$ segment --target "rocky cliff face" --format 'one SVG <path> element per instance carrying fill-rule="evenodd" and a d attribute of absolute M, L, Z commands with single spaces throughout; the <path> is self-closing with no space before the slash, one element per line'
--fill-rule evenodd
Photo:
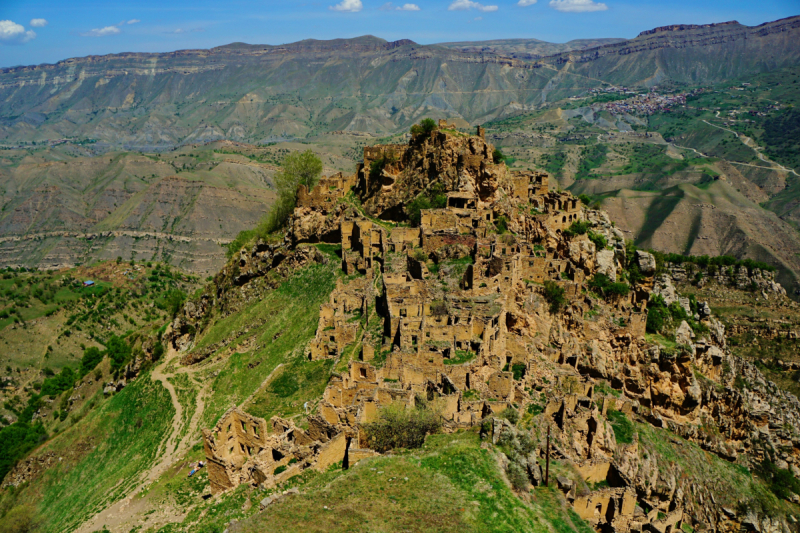
<path fill-rule="evenodd" d="M 629 258 L 622 235 L 602 212 L 585 210 L 570 194 L 549 192 L 546 176 L 511 172 L 491 160 L 492 146 L 479 136 L 465 137 L 438 130 L 407 145 L 365 148 L 365 164 L 353 178 L 357 200 L 325 182 L 298 207 L 283 243 L 249 245 L 223 270 L 201 299 L 189 304 L 164 338 L 185 353 L 184 364 L 193 364 L 207 355 L 192 348 L 213 313 L 230 313 L 283 276 L 283 270 L 326 258 L 307 242 L 339 242 L 342 268 L 347 275 L 320 310 L 317 335 L 304 350 L 308 360 L 331 359 L 348 370 L 333 375 L 305 431 L 276 416 L 268 422 L 276 430 L 245 435 L 223 429 L 231 421 L 267 426 L 267 422 L 234 410 L 204 437 L 213 491 L 222 491 L 244 482 L 269 487 L 308 468 L 322 468 L 346 457 L 353 462 L 373 454 L 369 434 L 362 429 L 387 405 L 435 401 L 449 431 L 480 425 L 505 452 L 508 477 L 522 477 L 518 491 L 542 483 L 546 428 L 552 428 L 552 455 L 571 472 L 556 481 L 576 513 L 600 531 L 659 531 L 689 530 L 789 532 L 792 516 L 749 472 L 766 460 L 795 478 L 800 476 L 800 403 L 795 396 L 779 389 L 753 365 L 730 354 L 723 325 L 703 304 L 694 327 L 682 321 L 669 338 L 657 343 L 645 336 L 646 307 L 652 293 L 674 296 L 673 275 L 657 280 L 655 258 L 641 251 Z M 422 210 L 419 227 L 407 227 L 401 207 L 435 187 L 447 196 L 446 208 Z M 761 272 L 747 279 L 773 289 L 775 299 L 784 297 Z M 526 421 L 520 428 L 502 420 L 511 410 Z M 313 237 L 306 219 L 328 220 Z M 230 438 L 241 445 L 228 448 Z"/>

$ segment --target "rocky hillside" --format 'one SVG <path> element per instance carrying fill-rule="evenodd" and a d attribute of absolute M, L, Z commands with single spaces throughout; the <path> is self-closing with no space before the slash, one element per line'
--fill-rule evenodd
<path fill-rule="evenodd" d="M 749 28 L 734 22 L 716 25 L 667 27 L 643 33 L 635 39 L 566 51 L 553 55 L 510 53 L 504 45 L 477 52 L 471 47 L 422 46 L 407 40 L 389 42 L 370 36 L 329 41 L 308 40 L 281 46 L 234 44 L 206 50 L 188 50 L 158 54 L 122 54 L 69 59 L 56 64 L 3 69 L 0 80 L 0 138 L 10 142 L 68 138 L 95 139 L 99 145 L 120 149 L 161 150 L 181 144 L 219 139 L 258 142 L 299 137 L 340 130 L 392 133 L 406 128 L 426 114 L 437 117 L 462 118 L 473 125 L 609 84 L 651 85 L 668 81 L 704 83 L 796 64 L 800 53 L 794 45 L 800 26 L 800 18 L 794 17 Z"/>
<path fill-rule="evenodd" d="M 715 105 L 691 122 L 702 127 L 681 134 L 667 157 L 656 162 L 663 171 L 672 159 L 695 159 L 698 153 L 726 161 L 693 161 L 683 173 L 657 171 L 670 177 L 656 184 L 642 169 L 628 170 L 637 158 L 624 150 L 633 139 L 598 134 L 646 128 L 647 120 L 629 114 L 617 119 L 586 103 L 588 91 L 624 84 L 638 88 L 695 86 L 768 71 L 774 76 L 761 85 L 775 89 L 777 68 L 798 64 L 795 40 L 800 19 L 794 17 L 750 28 L 736 23 L 658 28 L 630 40 L 582 40 L 559 45 L 533 40 L 508 40 L 423 46 L 404 40 L 390 43 L 374 37 L 325 41 L 310 40 L 279 46 L 233 44 L 208 50 L 190 50 L 159 54 L 123 54 L 69 59 L 56 64 L 3 69 L 0 78 L 0 266 L 58 268 L 121 257 L 165 261 L 198 274 L 211 275 L 224 264 L 224 244 L 261 219 L 273 200 L 271 178 L 287 150 L 305 150 L 309 141 L 324 160 L 327 173 L 349 169 L 365 145 L 386 134 L 397 140 L 421 116 L 445 117 L 462 130 L 485 122 L 497 144 L 536 156 L 564 157 L 563 170 L 550 171 L 562 186 L 597 197 L 639 246 L 692 254 L 732 254 L 767 261 L 781 269 L 780 281 L 794 294 L 800 242 L 792 225 L 797 202 L 788 162 L 763 165 L 765 154 L 732 149 Z M 599 170 L 623 173 L 622 178 L 571 184 L 595 138 L 616 154 Z M 705 180 L 706 170 L 726 177 L 701 193 L 682 184 Z M 755 108 L 768 99 L 790 105 L 785 87 L 752 99 Z M 651 126 L 664 136 L 685 124 L 683 116 Z M 663 188 L 670 192 L 627 195 L 620 190 Z M 531 157 L 523 167 L 538 170 L 553 166 Z M 785 139 L 774 146 L 756 139 L 766 150 L 785 149 Z M 529 115 L 554 114 L 546 126 Z M 763 204 L 785 220 L 766 215 L 758 204 Z M 664 147 L 663 137 L 643 141 Z M 505 123 L 519 126 L 509 137 Z M 591 128 L 575 127 L 581 120 L 592 124 Z"/>
<path fill-rule="evenodd" d="M 57 413 L 52 437 L 10 471 L 0 492 L 0 524 L 39 522 L 46 531 L 153 531 L 198 530 L 261 531 L 276 524 L 288 531 L 337 531 L 377 524 L 385 531 L 405 531 L 424 518 L 434 531 L 746 531 L 787 532 L 796 527 L 800 404 L 792 393 L 765 378 L 758 366 L 733 354 L 727 340 L 740 339 L 740 330 L 725 332 L 730 315 L 711 295 L 694 291 L 723 287 L 792 309 L 770 273 L 740 267 L 698 275 L 631 246 L 604 212 L 589 209 L 568 192 L 552 192 L 547 174 L 511 171 L 496 159 L 483 134 L 463 135 L 445 126 L 429 135 L 419 133 L 406 144 L 367 147 L 356 174 L 325 177 L 312 191 L 299 191 L 299 204 L 281 241 L 248 243 L 165 327 L 135 338 L 163 342 L 167 351 L 121 390 L 100 390 L 93 373 L 63 393 L 42 396 L 42 414 Z M 398 443 L 393 427 L 411 422 L 410 430 L 411 440 Z"/>
<path fill-rule="evenodd" d="M 695 256 L 727 255 L 766 262 L 779 269 L 777 278 L 791 297 L 797 298 L 800 267 L 800 240 L 797 231 L 798 182 L 796 178 L 791 120 L 800 99 L 800 69 L 796 66 L 701 87 L 684 87 L 667 84 L 644 91 L 616 88 L 608 92 L 597 92 L 583 98 L 560 102 L 558 106 L 487 124 L 491 140 L 499 146 L 517 169 L 545 169 L 563 186 L 605 210 L 629 239 L 642 248 Z"/>
<path fill-rule="evenodd" d="M 544 479 L 549 451 L 558 479 L 550 479 L 580 521 L 606 531 L 697 529 L 788 531 L 795 519 L 799 468 L 796 461 L 800 404 L 795 396 L 776 387 L 753 364 L 730 353 L 724 326 L 707 303 L 678 295 L 674 283 L 688 279 L 678 268 L 665 269 L 651 254 L 631 248 L 604 213 L 587 209 L 569 193 L 550 192 L 546 175 L 511 171 L 492 160 L 493 147 L 481 137 L 443 132 L 415 136 L 409 144 L 369 147 L 355 176 L 326 179 L 301 199 L 283 244 L 254 243 L 244 248 L 164 335 L 191 368 L 266 341 L 268 323 L 240 326 L 233 335 L 220 338 L 215 322 L 241 323 L 238 313 L 274 290 L 296 269 L 340 267 L 344 275 L 320 309 L 315 333 L 291 364 L 298 379 L 304 365 L 329 364 L 332 371 L 321 396 L 305 404 L 307 417 L 287 417 L 263 405 L 270 395 L 257 392 L 221 415 L 203 437 L 211 493 L 227 492 L 243 484 L 279 491 L 338 464 L 371 463 L 384 446 L 373 425 L 398 405 L 408 410 L 434 409 L 446 433 L 479 428 L 487 449 L 496 453 L 513 490 L 534 508 L 545 504 Z M 773 299 L 785 300 L 783 289 L 767 273 L 737 268 L 703 282 L 759 291 Z M 262 504 L 267 509 L 238 527 L 248 532 L 283 516 L 273 495 Z M 316 498 L 311 485 L 298 502 Z"/>
<path fill-rule="evenodd" d="M 271 179 L 281 152 L 221 142 L 158 156 L 114 151 L 103 155 L 67 153 L 64 147 L 16 150 L 5 154 L 4 165 L 0 167 L 2 212 L 0 216 L 0 265 L 55 269 L 121 257 L 126 260 L 166 261 L 185 269 L 206 275 L 214 273 L 224 262 L 224 250 L 221 246 L 234 238 L 239 231 L 254 226 L 274 201 L 274 189 Z"/>

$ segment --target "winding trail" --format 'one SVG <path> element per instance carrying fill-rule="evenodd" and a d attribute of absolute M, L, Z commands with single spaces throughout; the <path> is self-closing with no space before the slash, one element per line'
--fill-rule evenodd
<path fill-rule="evenodd" d="M 136 496 L 153 483 L 182 457 L 188 450 L 196 433 L 205 408 L 205 401 L 209 387 L 208 383 L 200 386 L 195 402 L 195 410 L 190 420 L 185 424 L 183 417 L 184 410 L 174 386 L 169 380 L 179 374 L 186 374 L 190 376 L 200 370 L 183 367 L 172 373 L 165 371 L 179 355 L 171 346 L 166 357 L 152 369 L 149 379 L 160 382 L 169 393 L 172 405 L 175 411 L 170 432 L 159 445 L 153 466 L 140 473 L 136 486 L 124 497 L 96 514 L 76 529 L 76 533 L 91 533 L 106 527 L 113 531 L 129 531 L 136 526 L 141 526 L 145 530 L 156 525 L 182 520 L 184 516 L 179 513 L 166 514 L 156 513 L 147 516 L 142 524 L 141 505 L 137 505 Z"/>
<path fill-rule="evenodd" d="M 760 160 L 770 165 L 770 167 L 765 167 L 744 163 L 729 161 L 731 163 L 758 168 L 765 168 L 771 170 L 780 170 L 785 172 L 792 173 L 796 176 L 800 177 L 800 175 L 793 169 L 784 166 L 766 157 L 762 152 L 762 148 L 751 138 L 735 131 L 712 123 L 704 119 L 703 122 L 711 126 L 733 134 L 746 146 L 752 149 Z"/>

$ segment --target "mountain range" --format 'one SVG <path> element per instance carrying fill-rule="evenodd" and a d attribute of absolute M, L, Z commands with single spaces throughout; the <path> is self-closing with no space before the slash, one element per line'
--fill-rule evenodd
<path fill-rule="evenodd" d="M 799 58 L 800 17 L 793 17 L 750 27 L 733 22 L 704 25 L 680 25 L 657 28 L 629 40 L 574 41 L 560 46 L 533 40 L 420 45 L 408 40 L 390 42 L 371 36 L 327 41 L 309 40 L 278 46 L 236 43 L 207 50 L 186 50 L 158 54 L 130 53 L 69 59 L 52 65 L 5 68 L 0 73 L 0 139 L 15 142 L 65 138 L 94 139 L 101 146 L 147 151 L 169 149 L 181 144 L 226 139 L 248 142 L 267 142 L 342 130 L 389 134 L 405 129 L 423 116 L 462 118 L 471 123 L 481 123 L 610 84 L 651 86 L 668 81 L 697 84 L 717 81 L 795 64 Z"/>
<path fill-rule="evenodd" d="M 130 53 L 69 59 L 55 64 L 7 68 L 0 73 L 0 265 L 59 268 L 104 259 L 165 260 L 193 272 L 210 275 L 224 263 L 224 245 L 243 230 L 253 227 L 268 209 L 274 197 L 272 178 L 287 151 L 313 149 L 325 162 L 325 174 L 352 170 L 364 145 L 399 136 L 422 117 L 446 118 L 461 129 L 486 123 L 490 135 L 501 134 L 516 117 L 540 117 L 520 121 L 522 138 L 492 138 L 502 148 L 543 144 L 530 138 L 530 128 L 548 122 L 548 152 L 568 151 L 571 159 L 558 179 L 563 186 L 594 194 L 613 211 L 607 182 L 574 183 L 571 176 L 583 157 L 580 147 L 554 143 L 574 133 L 587 112 L 574 109 L 574 99 L 618 86 L 679 89 L 751 77 L 800 64 L 800 16 L 749 27 L 733 22 L 704 25 L 675 25 L 645 31 L 633 39 L 584 39 L 556 45 L 531 38 L 422 45 L 406 40 L 390 42 L 371 36 L 326 41 L 308 40 L 278 46 L 235 43 L 206 50 L 187 50 L 158 54 Z M 663 201 L 645 202 L 656 215 L 639 214 L 627 230 L 641 244 L 679 252 L 726 253 L 766 260 L 781 268 L 781 280 L 790 288 L 800 268 L 794 250 L 800 247 L 793 228 L 793 177 L 751 167 L 735 167 L 753 180 L 728 172 L 744 191 L 772 184 L 749 200 L 781 206 L 772 210 L 787 221 L 760 218 L 775 216 L 757 206 L 748 206 L 747 227 L 737 222 L 731 232 L 715 232 L 712 240 L 697 240 L 691 227 L 675 233 L 657 208 Z M 718 143 L 721 130 L 698 131 L 683 143 L 705 151 L 702 138 Z M 770 241 L 754 243 L 755 228 L 779 227 Z M 539 169 L 539 164 L 518 154 L 518 165 Z M 595 128 L 583 135 L 590 140 L 607 130 Z M 609 190 L 626 190 L 626 178 Z"/>

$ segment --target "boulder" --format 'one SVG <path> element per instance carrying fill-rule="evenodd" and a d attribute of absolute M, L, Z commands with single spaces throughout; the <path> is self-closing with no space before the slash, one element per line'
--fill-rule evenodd
<path fill-rule="evenodd" d="M 617 276 L 617 271 L 615 259 L 615 255 L 613 250 L 602 250 L 597 253 L 597 273 L 606 275 L 610 280 L 616 282 Z"/>
<path fill-rule="evenodd" d="M 678 345 L 689 346 L 693 346 L 693 339 L 695 335 L 691 328 L 686 321 L 682 321 L 680 325 L 677 329 L 675 338 Z"/>
<path fill-rule="evenodd" d="M 562 476 L 558 476 L 556 479 L 558 486 L 560 490 L 566 493 L 572 489 L 573 485 L 572 480 Z"/>
<path fill-rule="evenodd" d="M 581 266 L 589 271 L 594 270 L 594 265 L 595 247 L 594 243 L 584 236 L 581 236 L 581 238 L 577 238 L 570 241 L 569 246 L 569 255 L 571 260 L 577 265 Z"/>
<path fill-rule="evenodd" d="M 656 269 L 656 262 L 654 256 L 650 253 L 639 250 L 637 250 L 635 259 L 638 267 L 641 273 L 646 276 L 651 276 L 655 273 Z"/>
<path fill-rule="evenodd" d="M 657 295 L 662 297 L 666 305 L 669 305 L 675 302 L 678 302 L 687 314 L 691 315 L 691 308 L 688 298 L 680 297 L 673 283 L 672 277 L 668 274 L 663 274 L 656 279 L 651 295 L 651 297 Z"/>

